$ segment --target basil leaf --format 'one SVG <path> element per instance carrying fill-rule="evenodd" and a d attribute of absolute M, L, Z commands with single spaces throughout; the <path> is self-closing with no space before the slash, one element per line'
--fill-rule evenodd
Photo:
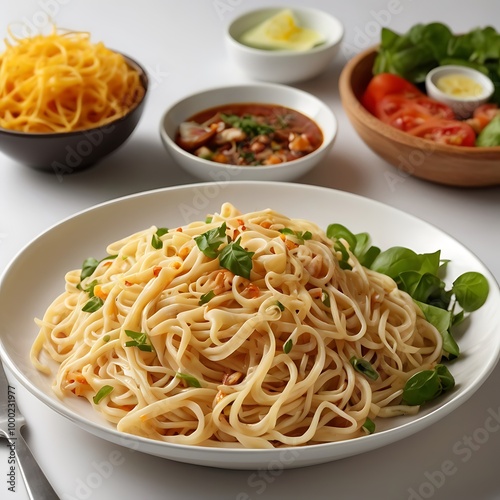
<path fill-rule="evenodd" d="M 86 259 L 83 263 L 81 272 L 80 277 L 80 281 L 82 281 L 93 274 L 99 263 L 99 261 L 94 258 L 91 257 Z"/>
<path fill-rule="evenodd" d="M 455 295 L 458 302 L 465 311 L 470 312 L 477 310 L 485 303 L 489 293 L 489 285 L 487 279 L 481 274 L 477 272 L 466 272 L 458 277 L 453 283 L 452 290 Z"/>
<path fill-rule="evenodd" d="M 335 242 L 335 240 L 344 239 L 348 244 L 352 252 L 355 249 L 357 242 L 356 236 L 348 229 L 340 223 L 336 223 L 328 225 L 326 235 Z"/>
<path fill-rule="evenodd" d="M 252 257 L 255 252 L 250 252 L 241 247 L 239 243 L 241 239 L 240 237 L 239 239 L 226 245 L 219 254 L 219 261 L 221 266 L 229 270 L 235 274 L 243 277 L 249 279 L 252 266 Z"/>
<path fill-rule="evenodd" d="M 424 314 L 425 317 L 428 322 L 435 326 L 441 335 L 443 340 L 443 350 L 447 353 L 451 354 L 454 357 L 458 357 L 460 353 L 459 347 L 451 334 L 452 314 L 451 312 L 419 301 L 415 301 Z"/>
<path fill-rule="evenodd" d="M 429 273 L 422 274 L 416 271 L 407 271 L 399 274 L 400 285 L 401 283 L 400 289 L 407 292 L 413 299 L 422 302 L 427 302 L 430 297 L 437 294 L 442 290 L 443 286 L 441 279 L 434 275 Z"/>
<path fill-rule="evenodd" d="M 425 370 L 415 374 L 407 380 L 403 390 L 403 400 L 404 404 L 413 405 L 421 405 L 432 400 L 441 394 L 442 390 L 437 371 L 433 370 Z"/>
<path fill-rule="evenodd" d="M 226 232 L 226 223 L 224 222 L 219 228 L 215 228 L 208 231 L 194 238 L 195 241 L 198 247 L 207 257 L 212 258 L 216 258 L 220 252 L 218 250 L 221 245 L 227 241 Z"/>
<path fill-rule="evenodd" d="M 442 23 L 433 22 L 428 24 L 416 24 L 405 33 L 399 34 L 387 28 L 382 28 L 379 51 L 373 66 L 373 74 L 390 73 L 396 74 L 414 83 L 421 83 L 425 81 L 426 74 L 435 67 L 450 64 L 472 67 L 491 77 L 495 87 L 495 91 L 491 100 L 496 103 L 500 103 L 500 81 L 499 77 L 500 49 L 500 35 L 493 27 L 477 28 L 467 32 L 456 35 L 452 33 L 449 27 Z"/>
<path fill-rule="evenodd" d="M 114 389 L 114 387 L 109 385 L 104 385 L 96 394 L 93 398 L 93 403 L 97 404 L 106 396 L 111 393 Z"/>
<path fill-rule="evenodd" d="M 109 255 L 99 261 L 92 257 L 85 259 L 82 265 L 82 269 L 80 275 L 80 282 L 93 274 L 98 265 L 102 262 L 106 260 L 111 260 L 115 259 L 118 255 Z"/>
<path fill-rule="evenodd" d="M 438 397 L 441 393 L 451 389 L 455 386 L 455 381 L 453 377 L 446 366 L 438 363 L 433 370 L 424 370 L 415 374 L 408 379 L 403 390 L 403 403 L 410 405 L 421 405 Z"/>
<path fill-rule="evenodd" d="M 176 376 L 176 377 L 183 380 L 187 383 L 188 386 L 192 387 L 201 388 L 201 386 L 200 382 L 196 378 L 191 375 L 182 373 L 177 371 Z"/>
<path fill-rule="evenodd" d="M 335 223 L 328 226 L 327 231 L 327 235 L 334 243 L 334 249 L 341 252 L 343 261 L 339 262 L 342 269 L 351 269 L 347 263 L 348 257 L 348 253 L 346 248 L 340 240 L 342 238 L 347 242 L 351 251 L 357 258 L 361 265 L 370 268 L 374 260 L 380 253 L 380 248 L 371 245 L 371 239 L 368 233 L 365 232 L 354 235 L 351 231 L 341 224 Z"/>
<path fill-rule="evenodd" d="M 372 264 L 371 269 L 373 270 L 387 275 L 394 279 L 398 277 L 399 274 L 405 271 L 419 269 L 420 267 L 420 257 L 413 251 L 403 247 L 398 247 L 396 246 L 382 252 L 377 256 Z"/>
<path fill-rule="evenodd" d="M 436 371 L 440 380 L 443 392 L 451 389 L 455 386 L 455 382 L 454 378 L 449 370 L 446 366 L 442 364 L 438 364 L 435 368 Z"/>

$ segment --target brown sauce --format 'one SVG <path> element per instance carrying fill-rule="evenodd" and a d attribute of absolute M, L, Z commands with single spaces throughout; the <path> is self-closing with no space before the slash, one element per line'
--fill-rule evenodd
<path fill-rule="evenodd" d="M 233 103 L 204 110 L 187 119 L 180 127 L 176 139 L 177 144 L 187 151 L 208 160 L 234 165 L 251 166 L 273 165 L 295 160 L 313 152 L 320 147 L 323 141 L 322 131 L 314 121 L 302 113 L 289 108 L 277 105 L 253 103 Z"/>

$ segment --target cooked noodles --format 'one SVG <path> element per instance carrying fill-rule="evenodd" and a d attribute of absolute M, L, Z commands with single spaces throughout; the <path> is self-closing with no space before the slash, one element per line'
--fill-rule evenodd
<path fill-rule="evenodd" d="M 36 320 L 41 329 L 31 350 L 32 363 L 47 374 L 53 359 L 58 367 L 52 389 L 62 398 L 82 396 L 109 421 L 120 431 L 172 443 L 220 447 L 268 448 L 331 442 L 361 436 L 366 420 L 418 411 L 418 407 L 401 406 L 403 388 L 410 375 L 439 363 L 443 346 L 439 332 L 427 322 L 408 294 L 401 292 L 391 278 L 364 268 L 351 256 L 352 269 L 341 270 L 331 240 L 312 222 L 288 218 L 269 209 L 242 214 L 228 202 L 210 220 L 164 231 L 154 226 L 109 245 L 107 258 L 100 261 L 91 275 L 80 281 L 81 269 L 66 274 L 66 291 L 49 306 L 42 320 Z M 352 358 L 363 358 L 379 374 L 375 381 L 353 368 Z M 95 299 L 103 305 L 92 313 L 81 310 Z M 249 258 L 251 269 L 245 278 Z"/>
<path fill-rule="evenodd" d="M 106 48 L 102 43 L 91 43 L 89 33 L 79 32 L 59 32 L 54 29 L 51 34 L 22 39 L 5 40 L 7 48 L 0 56 L 0 127 L 11 130 L 38 133 L 66 132 L 102 126 L 124 115 L 142 99 L 144 90 L 138 71 L 130 67 L 123 56 Z"/>

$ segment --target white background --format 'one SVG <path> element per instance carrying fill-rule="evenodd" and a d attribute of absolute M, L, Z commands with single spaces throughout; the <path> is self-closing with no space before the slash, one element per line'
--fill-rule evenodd
<path fill-rule="evenodd" d="M 28 443 L 62 499 L 230 499 L 374 498 L 379 499 L 500 499 L 498 464 L 500 449 L 500 431 L 484 427 L 492 413 L 500 414 L 500 370 L 498 366 L 483 387 L 465 404 L 446 419 L 417 434 L 398 443 L 367 454 L 319 466 L 287 471 L 228 471 L 181 464 L 130 451 L 93 437 L 51 411 L 18 386 L 18 403 L 28 419 Z M 0 153 L 0 272 L 29 240 L 56 222 L 94 204 L 139 191 L 196 181 L 174 165 L 161 145 L 158 130 L 161 115 L 168 105 L 191 92 L 217 85 L 247 81 L 227 60 L 223 40 L 224 27 L 235 16 L 258 5 L 268 5 L 262 0 L 148 0 L 109 1 L 85 0 L 0 0 L 0 33 L 6 36 L 8 24 L 22 23 L 27 29 L 48 28 L 48 13 L 59 27 L 92 32 L 92 39 L 137 58 L 149 71 L 151 90 L 142 120 L 131 138 L 121 149 L 90 170 L 61 178 L 20 166 Z M 402 174 L 371 152 L 358 137 L 343 112 L 338 93 L 338 78 L 347 58 L 378 42 L 381 25 L 403 32 L 417 22 L 443 21 L 456 33 L 491 24 L 500 31 L 500 4 L 495 0 L 353 0 L 345 1 L 310 0 L 307 4 L 328 10 L 344 23 L 346 31 L 342 50 L 327 72 L 311 81 L 295 85 L 320 97 L 331 106 L 339 121 L 339 134 L 329 157 L 299 182 L 327 186 L 379 200 L 433 223 L 470 248 L 500 280 L 500 188 L 462 189 L 436 185 Z M 28 497 L 18 477 L 16 494 L 6 490 L 7 449 L 0 440 L 0 498 L 22 500 Z M 300 5 L 305 2 L 289 0 L 288 5 Z"/>

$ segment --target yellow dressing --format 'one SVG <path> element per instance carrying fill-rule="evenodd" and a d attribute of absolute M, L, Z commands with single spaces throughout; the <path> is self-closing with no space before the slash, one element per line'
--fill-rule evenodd
<path fill-rule="evenodd" d="M 469 77 L 461 74 L 449 74 L 438 79 L 436 83 L 437 88 L 448 95 L 459 98 L 477 97 L 483 94 L 484 90 L 481 84 Z"/>
<path fill-rule="evenodd" d="M 324 37 L 319 33 L 314 30 L 299 26 L 291 9 L 284 9 L 273 16 L 243 34 L 239 40 L 244 44 L 258 48 L 272 50 L 291 50 L 302 51 L 307 50 L 325 41 Z"/>

